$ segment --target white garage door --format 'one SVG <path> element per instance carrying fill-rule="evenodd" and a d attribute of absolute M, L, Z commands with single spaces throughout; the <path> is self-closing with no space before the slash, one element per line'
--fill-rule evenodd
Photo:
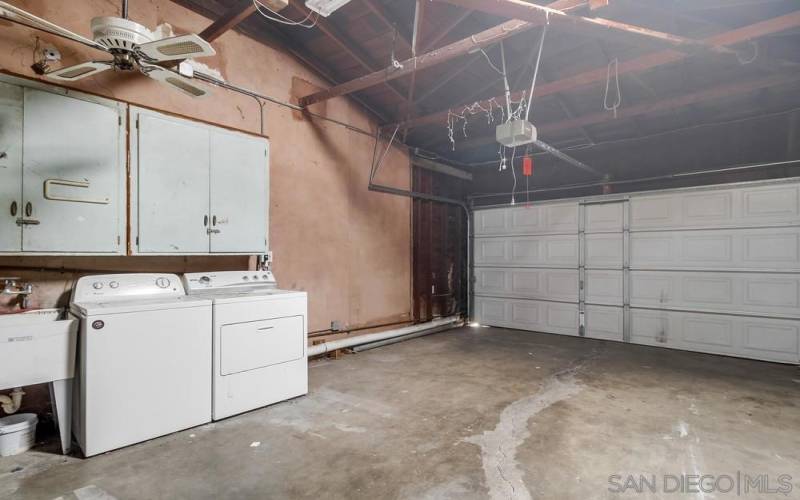
<path fill-rule="evenodd" d="M 475 283 L 475 319 L 482 324 L 791 363 L 800 363 L 800 180 L 790 180 L 601 197 L 475 211 L 474 269 Z"/>

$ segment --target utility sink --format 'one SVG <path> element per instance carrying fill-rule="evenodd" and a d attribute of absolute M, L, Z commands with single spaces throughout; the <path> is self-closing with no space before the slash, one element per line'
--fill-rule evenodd
<path fill-rule="evenodd" d="M 69 317 L 61 309 L 47 309 L 14 314 L 0 315 L 0 358 L 3 368 L 0 372 L 0 389 L 19 387 L 73 378 L 74 374 L 78 319 Z"/>
<path fill-rule="evenodd" d="M 46 309 L 14 314 L 0 315 L 0 376 L 0 390 L 44 383 L 49 383 L 51 400 L 60 436 L 63 454 L 68 454 L 71 445 L 72 381 L 75 371 L 76 348 L 79 320 L 69 315 L 62 309 Z"/>

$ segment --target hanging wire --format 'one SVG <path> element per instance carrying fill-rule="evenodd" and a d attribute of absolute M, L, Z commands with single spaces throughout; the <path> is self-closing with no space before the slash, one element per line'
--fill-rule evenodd
<path fill-rule="evenodd" d="M 604 108 L 608 111 L 613 111 L 615 120 L 618 115 L 618 109 L 621 105 L 621 89 L 619 81 L 619 73 L 618 69 L 619 63 L 617 57 L 608 64 L 607 71 L 607 77 L 604 101 Z M 613 104 L 609 104 L 609 99 L 612 74 L 611 74 L 613 66 L 614 76 L 616 97 Z"/>
<path fill-rule="evenodd" d="M 515 205 L 515 197 L 517 185 L 517 180 L 515 168 L 516 150 L 515 146 L 512 151 L 511 165 L 510 165 L 512 173 L 513 179 L 513 185 L 511 199 L 511 205 Z"/>
<path fill-rule="evenodd" d="M 506 75 L 505 69 L 502 70 L 499 68 L 492 62 L 490 57 L 483 48 L 479 48 L 479 52 L 484 56 L 487 62 L 494 71 L 495 71 L 502 76 L 505 77 Z M 501 51 L 503 46 L 501 41 Z"/>
<path fill-rule="evenodd" d="M 310 11 L 306 17 L 298 22 L 280 14 L 258 0 L 253 0 L 253 4 L 259 14 L 264 17 L 275 22 L 290 26 L 295 26 L 307 29 L 315 28 L 319 18 L 319 14 L 316 14 L 312 23 L 308 24 L 307 22 L 314 16 L 314 12 Z"/>

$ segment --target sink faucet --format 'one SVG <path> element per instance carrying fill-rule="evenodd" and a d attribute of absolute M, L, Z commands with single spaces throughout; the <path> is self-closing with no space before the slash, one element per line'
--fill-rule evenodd
<path fill-rule="evenodd" d="M 0 279 L 4 284 L 3 289 L 1 293 L 5 295 L 16 295 L 20 297 L 21 309 L 27 309 L 30 304 L 30 296 L 33 292 L 33 285 L 29 283 L 20 282 L 20 278 L 14 277 L 0 278 Z"/>

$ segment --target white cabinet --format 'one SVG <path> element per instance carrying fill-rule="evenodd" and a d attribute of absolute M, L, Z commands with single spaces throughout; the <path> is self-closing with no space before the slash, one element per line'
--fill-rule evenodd
<path fill-rule="evenodd" d="M 210 165 L 211 188 L 210 193 L 211 219 L 210 252 L 215 253 L 243 253 L 252 254 L 265 253 L 268 247 L 269 180 L 267 167 L 269 154 L 269 144 L 267 140 L 225 130 L 211 130 Z"/>
<path fill-rule="evenodd" d="M 0 82 L 0 252 L 15 252 L 21 250 L 21 242 L 22 232 L 16 221 L 22 212 L 21 199 L 22 177 L 22 136 L 23 114 L 23 88 Z"/>
<path fill-rule="evenodd" d="M 138 208 L 138 251 L 142 253 L 208 253 L 209 162 L 209 132 L 203 125 L 143 112 L 135 123 L 138 133 L 130 136 L 138 138 L 137 147 L 131 149 L 137 151 L 138 174 L 136 180 Z"/>
<path fill-rule="evenodd" d="M 133 252 L 139 254 L 261 254 L 267 251 L 269 185 L 268 176 L 269 143 L 265 138 L 230 131 L 180 118 L 131 107 L 131 189 L 132 197 L 131 230 L 135 240 Z"/>
<path fill-rule="evenodd" d="M 124 171 L 125 137 L 123 126 L 124 104 L 36 84 L 31 87 L 0 82 L 0 214 L 0 252 L 46 254 L 119 254 L 125 251 Z"/>

